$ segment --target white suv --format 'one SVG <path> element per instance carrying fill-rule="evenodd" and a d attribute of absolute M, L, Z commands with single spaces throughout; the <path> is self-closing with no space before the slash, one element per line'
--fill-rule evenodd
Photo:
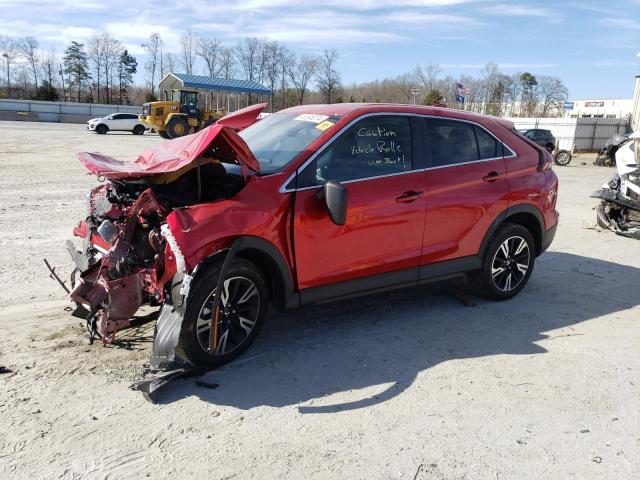
<path fill-rule="evenodd" d="M 92 119 L 87 122 L 87 130 L 94 131 L 99 134 L 105 134 L 110 131 L 129 131 L 137 135 L 142 135 L 147 128 L 138 119 L 138 115 L 129 113 L 114 113 L 104 117 Z"/>

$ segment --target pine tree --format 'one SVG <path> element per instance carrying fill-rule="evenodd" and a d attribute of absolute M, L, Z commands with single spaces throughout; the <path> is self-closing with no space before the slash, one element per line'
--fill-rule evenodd
<path fill-rule="evenodd" d="M 88 58 L 82 44 L 73 40 L 65 52 L 63 59 L 65 72 L 69 76 L 70 82 L 70 91 L 72 86 L 77 89 L 77 99 L 80 103 L 83 84 L 85 84 L 91 77 L 89 73 Z"/>
<path fill-rule="evenodd" d="M 119 104 L 123 104 L 123 96 L 127 99 L 127 103 L 130 103 L 128 97 L 126 89 L 133 84 L 133 76 L 137 71 L 137 61 L 135 57 L 129 54 L 126 48 L 121 54 L 119 58 L 118 67 L 119 91 Z"/>
<path fill-rule="evenodd" d="M 56 89 L 49 81 L 45 79 L 40 87 L 36 98 L 39 100 L 51 101 L 55 101 L 59 100 L 59 96 Z"/>

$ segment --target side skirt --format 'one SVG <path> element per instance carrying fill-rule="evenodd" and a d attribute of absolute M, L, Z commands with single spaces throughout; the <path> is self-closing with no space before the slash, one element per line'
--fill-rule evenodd
<path fill-rule="evenodd" d="M 408 269 L 395 271 L 337 283 L 304 289 L 299 292 L 300 305 L 307 305 L 338 300 L 403 288 L 416 286 L 438 281 L 461 277 L 466 273 L 479 269 L 482 263 L 479 256 L 474 255 L 466 257 Z"/>

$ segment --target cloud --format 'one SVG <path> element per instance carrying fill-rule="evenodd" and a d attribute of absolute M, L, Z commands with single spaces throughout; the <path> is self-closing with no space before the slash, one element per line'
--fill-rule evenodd
<path fill-rule="evenodd" d="M 487 24 L 473 17 L 467 16 L 448 14 L 426 13 L 422 13 L 410 10 L 410 11 L 397 12 L 381 15 L 380 19 L 395 23 L 420 26 L 425 25 L 434 25 L 450 28 L 462 27 Z"/>
<path fill-rule="evenodd" d="M 549 21 L 560 21 L 562 17 L 558 13 L 537 5 L 537 4 L 530 5 L 514 4 L 508 3 L 510 4 L 495 4 L 486 6 L 482 8 L 483 12 L 493 15 L 520 17 L 532 17 L 545 19 Z"/>
<path fill-rule="evenodd" d="M 640 31 L 640 22 L 627 18 L 609 17 L 602 19 L 601 23 L 605 25 L 629 30 Z"/>
<path fill-rule="evenodd" d="M 640 63 L 632 61 L 616 60 L 606 60 L 604 61 L 600 61 L 593 63 L 597 67 L 637 67 Z"/>
<path fill-rule="evenodd" d="M 556 67 L 556 65 L 552 63 L 498 63 L 497 65 L 499 69 L 509 70 L 528 69 L 532 70 L 541 69 L 547 69 Z M 460 63 L 458 64 L 442 64 L 441 67 L 445 69 L 459 69 L 466 70 L 464 69 L 474 70 L 485 68 L 486 63 L 481 64 L 467 63 Z"/>
<path fill-rule="evenodd" d="M 422 7 L 426 8 L 433 7 L 444 7 L 483 2 L 484 0 L 361 0 L 357 2 L 348 3 L 342 0 L 326 0 L 321 3 L 324 8 L 330 7 L 347 8 L 353 10 L 365 11 L 404 7 Z M 243 0 L 230 3 L 229 8 L 235 10 L 246 11 L 250 11 L 288 7 L 296 7 L 297 9 L 310 8 L 317 8 L 319 4 L 317 0 Z M 205 3 L 204 0 L 196 0 Z"/>

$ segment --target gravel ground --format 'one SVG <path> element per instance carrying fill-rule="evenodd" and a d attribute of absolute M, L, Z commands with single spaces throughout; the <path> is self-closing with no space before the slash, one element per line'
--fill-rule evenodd
<path fill-rule="evenodd" d="M 511 302 L 491 303 L 471 294 L 476 306 L 465 307 L 439 286 L 399 291 L 272 315 L 254 346 L 239 360 L 202 378 L 219 386 L 215 389 L 197 386 L 193 379 L 178 380 L 161 395 L 159 405 L 151 405 L 128 387 L 137 377 L 150 352 L 153 324 L 141 324 L 121 335 L 117 346 L 85 345 L 79 321 L 68 316 L 64 294 L 46 273 L 42 259 L 47 258 L 66 275 L 70 270 L 64 243 L 76 221 L 84 215 L 84 194 L 95 182 L 74 158 L 75 151 L 90 150 L 133 159 L 142 148 L 163 141 L 154 135 L 90 134 L 80 125 L 1 122 L 0 137 L 0 363 L 10 371 L 0 375 L 0 478 L 202 478 L 225 479 L 271 478 L 364 479 L 640 479 L 640 341 L 638 287 L 640 280 L 640 242 L 593 229 L 595 200 L 588 198 L 614 171 L 590 166 L 588 158 L 576 158 L 569 167 L 555 168 L 560 178 L 560 225 L 554 245 L 540 258 L 527 288 Z"/>

